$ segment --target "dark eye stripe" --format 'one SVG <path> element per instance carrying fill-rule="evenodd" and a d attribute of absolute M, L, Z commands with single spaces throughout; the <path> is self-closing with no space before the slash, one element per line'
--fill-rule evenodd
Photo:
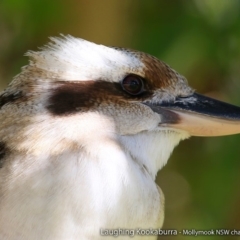
<path fill-rule="evenodd" d="M 122 88 L 121 83 L 102 81 L 90 81 L 82 81 L 72 82 L 62 81 L 54 82 L 54 86 L 52 90 L 51 94 L 48 100 L 47 108 L 50 113 L 54 115 L 66 115 L 73 114 L 77 112 L 85 112 L 91 110 L 97 110 L 100 104 L 109 103 L 115 103 L 117 104 L 121 101 L 130 101 L 133 99 L 136 101 L 141 101 L 151 96 L 153 92 L 147 91 L 140 95 L 133 96 L 125 92 Z"/>
<path fill-rule="evenodd" d="M 0 108 L 6 104 L 17 101 L 19 99 L 23 97 L 23 96 L 22 92 L 20 92 L 13 94 L 9 94 L 3 93 L 0 97 Z"/>
<path fill-rule="evenodd" d="M 4 161 L 3 160 L 6 154 L 7 149 L 5 144 L 2 142 L 0 142 L 0 168 L 4 167 L 3 166 Z"/>

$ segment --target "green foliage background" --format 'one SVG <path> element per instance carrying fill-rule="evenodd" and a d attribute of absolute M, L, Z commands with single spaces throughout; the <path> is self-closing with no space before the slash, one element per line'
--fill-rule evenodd
<path fill-rule="evenodd" d="M 121 46 L 141 50 L 156 56 L 167 63 L 188 79 L 191 86 L 201 93 L 235 104 L 240 106 L 240 0 L 177 0 L 173 1 L 161 0 L 103 0 L 99 1 L 95 0 L 40 0 L 0 0 L 0 89 L 3 89 L 20 70 L 20 67 L 27 64 L 27 59 L 22 55 L 29 49 L 35 50 L 47 42 L 49 36 L 55 36 L 61 33 L 69 34 L 107 45 Z M 215 138 L 192 138 L 183 142 L 175 150 L 167 166 L 158 173 L 157 181 L 165 193 L 166 204 L 164 229 L 200 229 L 205 230 L 226 228 L 231 229 L 240 229 L 240 135 Z M 163 239 L 186 239 L 180 234 L 176 237 L 168 236 Z M 240 237 L 221 237 L 222 240 L 231 239 L 240 239 Z M 219 239 L 213 236 L 208 239 Z M 196 237 L 187 237 L 190 240 Z M 206 237 L 197 237 L 200 240 Z"/>

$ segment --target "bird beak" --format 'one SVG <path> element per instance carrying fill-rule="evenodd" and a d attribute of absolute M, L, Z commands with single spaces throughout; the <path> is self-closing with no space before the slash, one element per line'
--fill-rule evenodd
<path fill-rule="evenodd" d="M 161 115 L 162 119 L 160 126 L 174 128 L 186 131 L 193 136 L 215 136 L 228 135 L 240 133 L 240 107 L 239 107 L 226 103 L 195 93 L 188 97 L 182 97 L 176 98 L 174 102 L 165 102 L 158 104 L 150 104 L 145 104 L 152 108 L 153 111 L 158 113 Z"/>

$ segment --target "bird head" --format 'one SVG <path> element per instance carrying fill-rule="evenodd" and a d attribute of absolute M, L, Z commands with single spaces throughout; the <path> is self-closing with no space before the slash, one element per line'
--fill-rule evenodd
<path fill-rule="evenodd" d="M 38 52 L 29 51 L 26 55 L 30 57 L 30 62 L 1 95 L 1 128 L 0 132 L 3 143 L 11 149 L 28 152 L 36 155 L 45 152 L 52 154 L 58 154 L 67 149 L 76 149 L 84 147 L 98 145 L 102 142 L 111 140 L 119 142 L 121 147 L 130 154 L 133 158 L 140 159 L 141 164 L 146 165 L 153 176 L 167 161 L 174 147 L 183 139 L 193 136 L 215 136 L 240 133 L 240 108 L 197 94 L 188 84 L 185 78 L 172 69 L 168 65 L 154 57 L 145 53 L 121 48 L 108 47 L 68 36 L 63 38 L 51 38 L 52 42 L 47 45 Z"/>

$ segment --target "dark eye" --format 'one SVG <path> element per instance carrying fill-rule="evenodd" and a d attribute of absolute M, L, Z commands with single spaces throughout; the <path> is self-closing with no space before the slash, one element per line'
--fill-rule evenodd
<path fill-rule="evenodd" d="M 128 93 L 132 95 L 137 95 L 143 92 L 143 82 L 141 77 L 134 75 L 127 75 L 122 81 L 122 88 Z"/>

